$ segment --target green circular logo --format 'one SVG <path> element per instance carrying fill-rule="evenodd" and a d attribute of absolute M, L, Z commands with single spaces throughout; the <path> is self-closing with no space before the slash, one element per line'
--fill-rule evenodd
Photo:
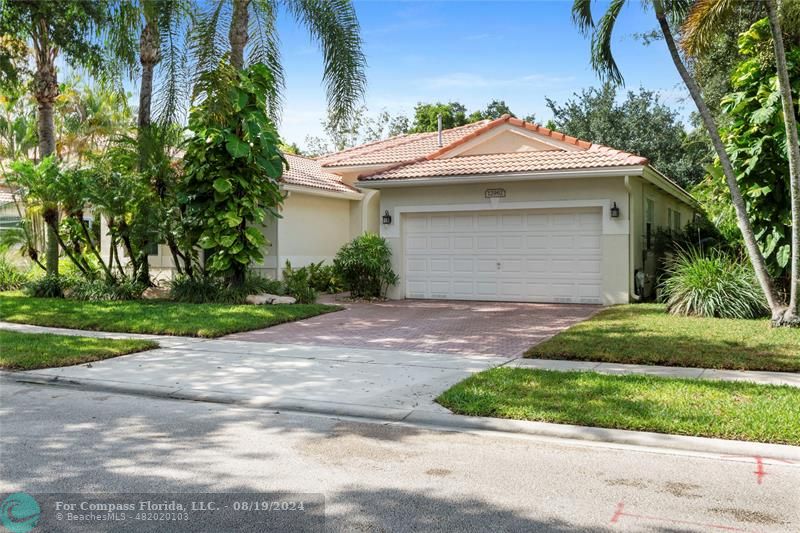
<path fill-rule="evenodd" d="M 26 533 L 32 530 L 38 523 L 41 513 L 40 507 L 36 500 L 29 494 L 22 492 L 18 492 L 10 495 L 0 503 L 0 522 L 6 529 L 12 533 Z"/>

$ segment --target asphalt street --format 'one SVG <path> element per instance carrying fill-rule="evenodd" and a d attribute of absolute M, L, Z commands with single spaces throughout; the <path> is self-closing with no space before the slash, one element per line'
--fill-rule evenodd
<path fill-rule="evenodd" d="M 800 532 L 800 466 L 760 457 L 729 457 L 502 434 L 440 431 L 394 423 L 358 421 L 207 403 L 139 397 L 0 382 L 0 492 L 240 492 L 271 491 L 324 494 L 326 531 L 727 531 Z"/>

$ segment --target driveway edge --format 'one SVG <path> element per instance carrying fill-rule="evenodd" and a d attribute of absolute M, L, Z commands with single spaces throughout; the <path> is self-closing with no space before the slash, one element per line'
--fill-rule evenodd
<path fill-rule="evenodd" d="M 117 393 L 155 398 L 228 404 L 252 408 L 287 411 L 316 415 L 349 417 L 453 431 L 485 431 L 553 438 L 685 451 L 722 455 L 758 457 L 800 463 L 800 447 L 795 446 L 656 433 L 517 420 L 466 416 L 419 409 L 399 409 L 375 406 L 296 399 L 272 399 L 180 388 L 149 386 L 133 386 L 111 381 L 46 377 L 28 372 L 0 371 L 0 380 L 4 381 L 61 387 L 88 391 Z"/>

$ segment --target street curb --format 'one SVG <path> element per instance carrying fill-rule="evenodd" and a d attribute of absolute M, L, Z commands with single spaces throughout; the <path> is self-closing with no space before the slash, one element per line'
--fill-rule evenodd
<path fill-rule="evenodd" d="M 376 420 L 451 431 L 485 431 L 592 442 L 676 450 L 726 456 L 746 456 L 800 463 L 800 447 L 796 446 L 678 435 L 517 420 L 467 416 L 416 409 L 403 409 L 297 399 L 274 400 L 269 398 L 168 387 L 148 386 L 132 386 L 112 381 L 67 379 L 56 376 L 50 377 L 23 371 L 18 372 L 0 371 L 1 381 L 53 386 L 96 392 L 107 392 L 166 399 L 216 403 L 271 410 L 290 411 L 308 414 Z"/>

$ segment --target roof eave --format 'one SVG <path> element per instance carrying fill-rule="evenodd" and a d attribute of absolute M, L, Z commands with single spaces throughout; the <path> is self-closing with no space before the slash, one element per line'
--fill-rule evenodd
<path fill-rule="evenodd" d="M 696 208 L 700 209 L 700 204 L 689 192 L 662 173 L 653 167 L 648 165 L 642 175 L 643 178 L 654 185 L 679 198 Z"/>
<path fill-rule="evenodd" d="M 361 200 L 363 197 L 363 193 L 354 190 L 352 191 L 336 191 L 314 187 L 289 184 L 282 184 L 282 189 L 286 192 L 291 192 L 316 196 L 331 198 L 353 200 Z"/>
<path fill-rule="evenodd" d="M 356 185 L 363 188 L 382 188 L 453 184 L 475 183 L 485 181 L 519 181 L 556 179 L 605 177 L 642 176 L 645 166 L 638 165 L 624 166 L 584 169 L 536 171 L 532 172 L 498 173 L 411 178 L 356 180 Z"/>

